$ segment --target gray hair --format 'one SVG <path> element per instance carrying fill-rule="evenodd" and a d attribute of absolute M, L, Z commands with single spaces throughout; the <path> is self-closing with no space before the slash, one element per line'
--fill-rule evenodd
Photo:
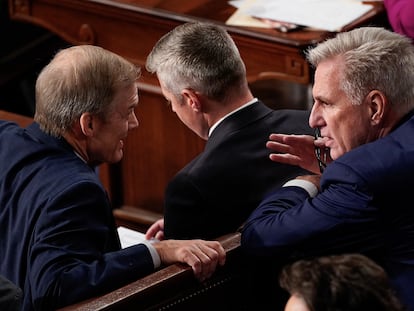
<path fill-rule="evenodd" d="M 368 93 L 374 89 L 383 92 L 395 109 L 401 113 L 405 113 L 413 108 L 414 104 L 414 48 L 410 39 L 394 32 L 378 27 L 361 27 L 348 32 L 339 33 L 336 37 L 330 39 L 307 51 L 307 60 L 315 67 L 324 60 L 338 56 L 344 61 L 344 70 L 341 78 L 341 86 L 353 104 L 360 104 Z"/>
<path fill-rule="evenodd" d="M 181 98 L 181 90 L 185 88 L 189 88 L 202 93 L 212 99 L 221 100 L 225 97 L 226 91 L 231 87 L 240 87 L 245 84 L 246 69 L 238 50 L 233 40 L 224 28 L 212 24 L 197 22 L 180 25 L 162 37 L 153 48 L 147 59 L 146 67 L 149 72 L 157 74 L 158 78 L 170 92 Z"/>
<path fill-rule="evenodd" d="M 48 65 L 41 71 L 36 82 L 36 112 L 34 118 L 39 124 L 42 130 L 51 135 L 59 137 L 63 135 L 83 113 L 88 112 L 101 117 L 105 119 L 111 110 L 114 96 L 121 88 L 135 83 L 140 76 L 140 68 L 121 57 L 100 47 L 89 45 L 81 45 L 72 47 L 59 51 Z"/>

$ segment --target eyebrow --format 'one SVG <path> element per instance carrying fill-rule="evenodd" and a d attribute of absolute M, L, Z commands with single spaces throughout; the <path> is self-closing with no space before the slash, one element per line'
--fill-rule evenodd
<path fill-rule="evenodd" d="M 317 96 L 313 97 L 314 101 L 316 101 L 316 100 L 321 102 L 328 103 L 330 102 L 327 98 L 322 95 L 323 96 Z"/>

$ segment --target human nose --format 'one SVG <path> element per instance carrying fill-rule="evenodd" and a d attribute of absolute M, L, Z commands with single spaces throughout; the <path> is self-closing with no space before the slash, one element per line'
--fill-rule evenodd
<path fill-rule="evenodd" d="M 315 128 L 320 127 L 323 125 L 323 118 L 320 110 L 320 106 L 316 101 L 312 107 L 311 112 L 309 118 L 309 124 L 311 128 Z"/>
<path fill-rule="evenodd" d="M 129 130 L 131 130 L 139 126 L 139 122 L 137 117 L 136 116 L 135 112 L 133 112 L 130 117 L 128 124 L 129 126 Z"/>

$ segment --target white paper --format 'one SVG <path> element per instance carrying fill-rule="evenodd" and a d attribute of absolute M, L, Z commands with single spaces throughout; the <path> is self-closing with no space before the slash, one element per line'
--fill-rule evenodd
<path fill-rule="evenodd" d="M 137 231 L 121 226 L 117 228 L 117 229 L 119 237 L 120 237 L 121 247 L 124 248 L 134 245 L 142 243 L 146 243 L 150 242 L 151 243 L 157 241 L 156 239 L 147 240 L 144 233 Z"/>
<path fill-rule="evenodd" d="M 248 1 L 249 5 L 245 6 L 239 1 L 235 3 L 243 13 L 250 16 L 269 19 L 277 21 L 282 21 L 299 25 L 332 31 L 339 31 L 345 26 L 357 19 L 372 9 L 372 5 L 367 4 L 363 4 L 359 1 L 355 0 L 257 0 L 253 1 Z"/>
<path fill-rule="evenodd" d="M 239 7 L 243 5 L 243 3 L 247 2 L 244 0 L 234 0 L 232 1 L 228 1 L 229 4 L 237 8 L 241 8 Z"/>
<path fill-rule="evenodd" d="M 264 28 L 271 28 L 271 26 L 247 14 L 242 11 L 243 9 L 247 9 L 255 0 L 236 0 L 232 1 L 229 1 L 229 4 L 237 8 L 237 10 L 230 16 L 226 22 L 227 25 L 240 26 L 244 26 Z"/>

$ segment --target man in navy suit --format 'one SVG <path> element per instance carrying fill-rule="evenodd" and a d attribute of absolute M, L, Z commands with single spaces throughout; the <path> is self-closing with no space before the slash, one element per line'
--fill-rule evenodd
<path fill-rule="evenodd" d="M 23 310 L 53 310 L 112 290 L 150 273 L 162 264 L 182 262 L 191 266 L 197 278 L 203 280 L 211 275 L 217 266 L 225 263 L 225 252 L 219 242 L 196 240 L 187 241 L 169 240 L 151 244 L 146 242 L 121 249 L 110 202 L 94 168 L 102 162 L 113 163 L 120 161 L 123 155 L 123 145 L 129 131 L 137 127 L 138 123 L 134 110 L 138 103 L 137 80 L 140 74 L 139 68 L 115 54 L 95 46 L 83 45 L 61 50 L 41 72 L 36 83 L 36 107 L 35 122 L 26 128 L 21 128 L 15 123 L 0 120 L 0 273 L 23 290 Z"/>
<path fill-rule="evenodd" d="M 222 27 L 204 23 L 187 23 L 177 27 L 160 39 L 156 44 L 148 57 L 146 66 L 149 71 L 157 74 L 163 94 L 180 120 L 206 142 L 204 151 L 179 171 L 169 183 L 165 192 L 164 219 L 154 224 L 148 231 L 148 237 L 155 236 L 169 238 L 215 238 L 228 233 L 237 231 L 266 193 L 280 186 L 286 181 L 305 171 L 301 168 L 282 164 L 276 164 L 269 160 L 269 151 L 266 147 L 266 142 L 273 131 L 289 134 L 299 134 L 312 133 L 308 123 L 309 112 L 297 110 L 272 110 L 252 95 L 246 77 L 246 70 L 237 48 L 231 37 Z"/>
<path fill-rule="evenodd" d="M 270 156 L 275 161 L 300 166 L 316 173 L 289 181 L 282 187 L 266 197 L 248 219 L 242 233 L 242 247 L 248 253 L 269 258 L 288 259 L 327 254 L 355 252 L 369 256 L 386 270 L 399 297 L 409 310 L 414 310 L 414 210 L 412 202 L 414 162 L 414 49 L 408 38 L 381 28 L 365 27 L 342 33 L 310 50 L 307 55 L 308 59 L 316 68 L 313 90 L 314 103 L 309 120 L 310 127 L 319 129 L 322 137 L 315 140 L 310 136 L 290 136 L 273 134 L 267 146 L 277 152 Z"/>

